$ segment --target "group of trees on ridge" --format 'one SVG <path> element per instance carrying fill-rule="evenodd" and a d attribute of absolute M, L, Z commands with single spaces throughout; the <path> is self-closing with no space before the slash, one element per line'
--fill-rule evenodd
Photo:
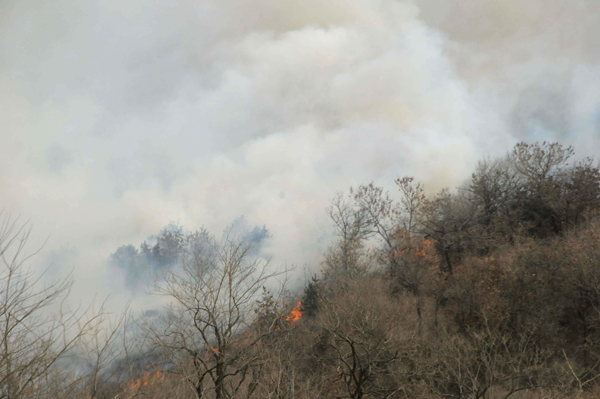
<path fill-rule="evenodd" d="M 210 245 L 211 235 L 205 228 L 187 233 L 181 225 L 171 222 L 155 236 L 151 236 L 140 244 L 139 249 L 132 245 L 124 245 L 118 248 L 110 257 L 110 265 L 115 267 L 124 273 L 126 287 L 133 291 L 138 291 L 146 289 L 148 284 L 153 279 L 167 271 L 172 266 L 180 263 L 182 258 L 191 254 L 204 252 Z M 252 245 L 252 251 L 256 253 L 270 236 L 269 232 L 266 227 L 255 226 L 251 229 L 244 217 L 239 217 L 230 225 L 226 228 L 227 234 L 237 235 L 244 241 Z"/>
<path fill-rule="evenodd" d="M 0 231 L 0 251 L 5 266 L 0 275 L 0 398 L 259 398 L 286 399 L 331 398 L 489 398 L 592 398 L 600 396 L 600 169 L 591 159 L 575 160 L 572 149 L 556 143 L 518 143 L 508 156 L 479 162 L 470 180 L 456 189 L 426 195 L 423 185 L 408 176 L 396 180 L 397 192 L 391 194 L 371 183 L 334 196 L 327 210 L 336 237 L 324 255 L 320 271 L 298 295 L 285 289 L 286 270 L 274 268 L 256 249 L 256 242 L 229 229 L 219 238 L 204 232 L 201 241 L 182 237 L 181 242 L 202 242 L 181 252 L 154 286 L 154 293 L 168 297 L 169 305 L 155 315 L 110 317 L 100 309 L 72 310 L 44 317 L 44 310 L 68 293 L 69 279 L 39 289 L 33 274 L 26 271 L 23 248 L 28 234 L 15 220 L 5 216 Z"/>

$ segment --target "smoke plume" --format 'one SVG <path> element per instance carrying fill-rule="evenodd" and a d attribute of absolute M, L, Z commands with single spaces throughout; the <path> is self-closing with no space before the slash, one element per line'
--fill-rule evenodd
<path fill-rule="evenodd" d="M 600 147 L 600 3 L 595 0 L 356 0 L 338 1 L 248 0 L 58 1 L 7 0 L 0 3 L 0 91 L 1 143 L 0 206 L 33 221 L 38 243 L 51 236 L 37 262 L 42 266 L 50 260 L 66 271 L 74 270 L 78 297 L 112 292 L 118 300 L 121 291 L 106 267 L 109 257 L 120 245 L 138 245 L 173 220 L 193 230 L 203 226 L 217 234 L 241 214 L 252 225 L 267 226 L 272 236 L 266 248 L 276 264 L 317 265 L 329 227 L 323 210 L 335 191 L 372 181 L 388 187 L 395 177 L 408 174 L 424 181 L 430 189 L 454 186 L 467 177 L 477 158 L 505 153 L 516 141 L 557 140 L 574 146 L 579 155 L 593 155 Z"/>

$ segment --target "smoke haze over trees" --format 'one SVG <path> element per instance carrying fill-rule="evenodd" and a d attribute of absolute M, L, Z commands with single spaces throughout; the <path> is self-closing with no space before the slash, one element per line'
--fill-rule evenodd
<path fill-rule="evenodd" d="M 210 234 L 207 230 L 203 229 L 188 233 L 184 232 L 183 227 L 173 222 L 162 229 L 158 235 L 149 237 L 137 248 L 133 245 L 123 245 L 110 255 L 110 264 L 125 272 L 125 282 L 127 287 L 132 290 L 149 288 L 146 286 L 154 279 L 159 278 L 164 271 L 180 263 L 191 256 L 207 250 L 212 239 Z M 266 241 L 270 236 L 265 226 L 261 228 L 257 226 L 251 229 L 243 217 L 239 217 L 225 230 L 231 235 L 238 236 L 246 242 L 252 244 L 250 249 L 253 254 L 258 255 Z"/>
<path fill-rule="evenodd" d="M 316 264 L 331 232 L 321 213 L 336 192 L 371 181 L 391 191 L 396 176 L 413 176 L 431 190 L 455 186 L 468 177 L 481 155 L 499 156 L 519 141 L 556 141 L 573 146 L 581 157 L 598 154 L 598 106 L 600 5 L 594 0 L 469 1 L 457 0 L 392 0 L 331 2 L 279 0 L 236 1 L 79 1 L 43 2 L 9 0 L 0 3 L 0 115 L 3 122 L 0 188 L 0 204 L 11 212 L 34 220 L 40 238 L 52 235 L 39 260 L 62 256 L 63 274 L 73 269 L 79 284 L 77 296 L 89 298 L 101 281 L 103 294 L 122 292 L 104 261 L 123 243 L 138 245 L 174 220 L 191 231 L 205 227 L 212 232 L 221 231 L 241 214 L 253 225 L 267 225 L 274 238 L 269 249 L 274 257 L 290 264 Z"/>
<path fill-rule="evenodd" d="M 396 193 L 370 183 L 334 195 L 326 211 L 336 237 L 323 253 L 319 271 L 299 290 L 288 285 L 291 270 L 277 266 L 260 251 L 269 235 L 267 228 L 251 227 L 239 217 L 218 236 L 205 229 L 189 233 L 173 222 L 139 246 L 123 245 L 111 255 L 112 266 L 124 270 L 134 292 L 143 281 L 147 292 L 164 299 L 160 305 L 141 314 L 110 315 L 103 306 L 71 310 L 55 305 L 69 295 L 71 278 L 44 284 L 25 264 L 30 227 L 5 214 L 0 228 L 0 253 L 5 266 L 0 277 L 3 306 L 0 313 L 0 398 L 56 397 L 85 398 L 147 397 L 210 398 L 389 398 L 595 398 L 600 391 L 600 252 L 600 166 L 591 158 L 577 159 L 572 148 L 550 142 L 520 143 L 506 156 L 480 160 L 470 178 L 455 189 L 426 194 L 423 184 L 408 176 L 395 179 Z"/>
<path fill-rule="evenodd" d="M 4 0 L 0 2 L 0 207 L 7 220 L 36 226 L 26 240 L 31 258 L 18 268 L 5 259 L 4 289 L 4 374 L 0 374 L 1 392 L 37 394 L 48 381 L 61 382 L 49 391 L 113 397 L 129 384 L 143 390 L 159 381 L 173 397 L 190 394 L 190 386 L 216 395 L 215 380 L 228 381 L 218 394 L 301 398 L 302 392 L 355 397 L 415 396 L 518 397 L 525 382 L 561 395 L 590 394 L 596 373 L 597 333 L 596 253 L 598 190 L 597 154 L 600 150 L 600 2 L 593 0 L 254 0 L 58 1 Z M 196 351 L 186 368 L 157 361 L 182 355 L 151 333 L 189 319 L 190 308 L 169 308 L 177 298 L 189 298 L 189 291 L 160 295 L 161 285 L 193 266 L 231 271 L 226 249 L 234 238 L 249 246 L 241 260 L 266 261 L 274 277 L 251 295 L 261 306 L 230 325 L 249 335 L 224 333 L 230 343 L 224 353 Z M 34 358 L 8 352 L 17 340 L 29 341 Z M 22 247 L 14 237 L 1 241 L 8 253 Z M 211 370 L 216 364 L 237 372 L 234 379 Z M 198 339 L 199 329 L 185 337 L 213 345 L 212 336 Z M 80 374 L 62 365 L 86 363 Z M 44 372 L 30 367 L 39 358 Z M 363 298 L 373 292 L 373 305 Z"/>

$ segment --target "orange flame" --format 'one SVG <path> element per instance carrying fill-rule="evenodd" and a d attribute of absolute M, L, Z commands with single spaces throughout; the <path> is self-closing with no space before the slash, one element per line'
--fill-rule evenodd
<path fill-rule="evenodd" d="M 422 247 L 421 251 L 417 252 L 417 255 L 421 256 L 425 256 L 426 255 L 426 251 L 425 250 L 429 248 L 431 244 L 431 240 L 424 240 L 423 245 L 423 249 Z"/>
<path fill-rule="evenodd" d="M 158 380 L 162 379 L 165 373 L 161 373 L 158 369 L 154 374 L 150 372 L 145 373 L 143 377 L 142 378 L 134 379 L 133 382 L 132 389 L 137 389 L 143 386 L 146 386 L 151 384 Z"/>
<path fill-rule="evenodd" d="M 428 250 L 432 243 L 432 241 L 428 239 L 429 240 L 424 240 L 422 245 L 422 249 L 417 252 L 416 255 L 419 256 L 426 256 L 427 254 L 426 250 Z M 406 249 L 402 249 L 402 250 L 399 249 L 394 252 L 394 256 L 399 256 L 400 254 L 404 254 L 406 253 Z"/>
<path fill-rule="evenodd" d="M 302 309 L 302 305 L 301 301 L 298 301 L 296 306 L 291 312 L 291 314 L 286 317 L 286 321 L 292 323 L 296 322 L 301 319 L 303 314 Z"/>

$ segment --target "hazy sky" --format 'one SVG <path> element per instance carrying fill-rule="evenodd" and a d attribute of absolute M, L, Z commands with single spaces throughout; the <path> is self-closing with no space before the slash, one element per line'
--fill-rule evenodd
<path fill-rule="evenodd" d="M 273 234 L 271 250 L 275 264 L 314 265 L 329 224 L 323 210 L 335 191 L 372 181 L 388 186 L 396 176 L 411 175 L 425 181 L 430 188 L 452 187 L 468 176 L 475 161 L 484 155 L 504 154 L 517 140 L 555 140 L 574 145 L 580 155 L 595 155 L 600 147 L 600 2 L 596 0 L 302 0 L 95 0 L 2 0 L 0 8 L 0 207 L 32 220 L 38 240 L 52 235 L 38 261 L 55 263 L 56 271 L 74 268 L 79 293 L 104 292 L 118 278 L 108 272 L 103 262 L 120 244 L 138 244 L 172 220 L 194 229 L 203 225 L 217 233 L 240 214 L 255 225 L 266 225 Z"/>

